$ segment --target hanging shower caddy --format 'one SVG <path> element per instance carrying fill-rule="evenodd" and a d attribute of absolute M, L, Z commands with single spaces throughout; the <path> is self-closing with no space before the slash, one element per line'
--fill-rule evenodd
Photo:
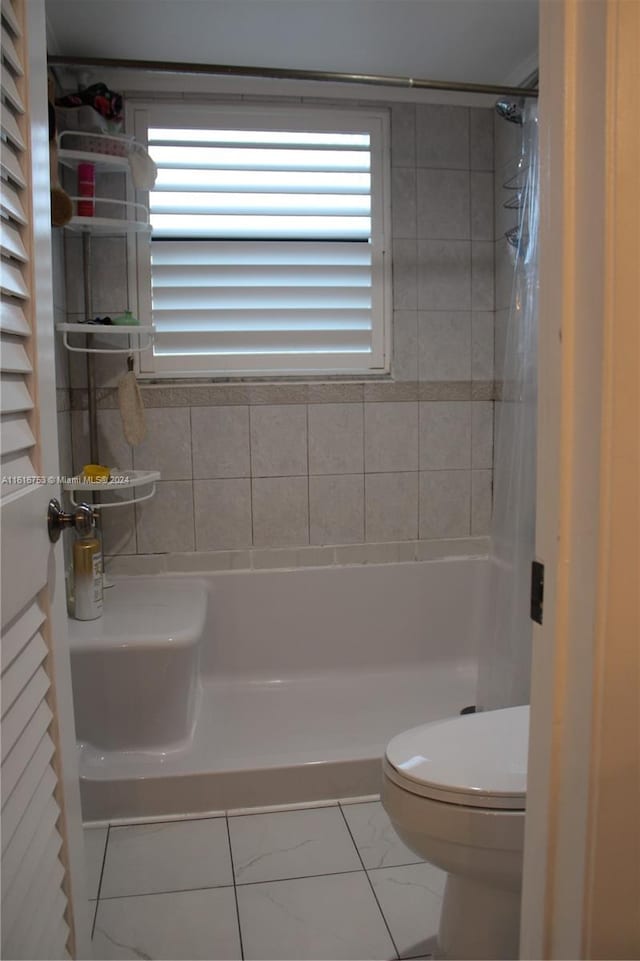
<path fill-rule="evenodd" d="M 124 354 L 128 356 L 153 347 L 155 332 L 154 324 L 116 325 L 85 323 L 58 323 L 55 329 L 62 334 L 65 348 L 72 352 L 85 353 L 87 369 L 87 401 L 89 424 L 89 454 L 91 463 L 100 464 L 97 422 L 97 393 L 95 367 L 95 354 Z M 72 196 L 74 215 L 63 229 L 80 233 L 82 240 L 82 268 L 85 322 L 94 317 L 91 283 L 92 241 L 93 236 L 125 237 L 132 234 L 151 233 L 148 208 L 137 202 L 101 197 L 98 191 L 92 196 Z M 127 176 L 130 170 L 129 157 L 131 151 L 140 148 L 132 137 L 67 130 L 58 134 L 58 159 L 62 165 L 77 172 L 80 164 L 92 164 L 96 174 L 119 172 Z M 76 493 L 91 494 L 96 508 L 103 509 L 140 503 L 153 497 L 160 472 L 152 470 L 114 470 L 109 481 L 89 481 L 81 475 L 62 484 L 63 488 L 69 495 L 73 506 L 77 505 Z M 114 347 L 96 346 L 96 337 L 114 341 Z M 104 500 L 104 494 L 132 494 L 122 499 Z M 89 199 L 94 214 L 88 217 L 83 211 Z M 117 343 L 126 337 L 126 345 Z"/>

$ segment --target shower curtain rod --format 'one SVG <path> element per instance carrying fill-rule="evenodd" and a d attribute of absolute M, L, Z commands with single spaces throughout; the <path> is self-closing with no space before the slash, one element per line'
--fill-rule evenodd
<path fill-rule="evenodd" d="M 538 97 L 538 88 L 525 88 L 491 84 L 479 84 L 368 74 L 357 74 L 323 71 L 178 62 L 69 56 L 49 56 L 48 60 L 49 66 L 74 66 L 137 70 L 150 72 L 212 76 L 224 76 L 286 80 L 299 80 L 356 84 L 412 89 L 424 89 L 485 94 L 508 95 L 518 97 Z"/>

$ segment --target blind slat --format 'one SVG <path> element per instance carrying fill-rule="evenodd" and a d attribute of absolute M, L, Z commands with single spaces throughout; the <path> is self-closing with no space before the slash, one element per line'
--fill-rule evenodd
<path fill-rule="evenodd" d="M 154 278 L 154 288 L 195 286 L 200 287 L 254 286 L 267 287 L 314 287 L 335 286 L 371 287 L 371 270 L 369 266 L 302 265 L 293 270 L 288 266 L 252 264 L 246 265 L 170 264 L 158 265 L 154 254 L 153 258 Z"/>
<path fill-rule="evenodd" d="M 261 310 L 213 311 L 208 307 L 201 310 L 189 311 L 156 311 L 154 315 L 158 333 L 178 332 L 235 331 L 263 331 L 267 330 L 296 331 L 371 330 L 371 316 L 369 310 Z"/>
<path fill-rule="evenodd" d="M 370 331 L 335 330 L 324 336 L 322 331 L 280 331 L 272 330 L 259 332 L 223 331 L 214 333 L 186 332 L 182 331 L 156 335 L 156 348 L 159 353 L 172 353 L 177 354 L 188 353 L 211 354 L 222 353 L 255 354 L 276 352 L 311 353 L 315 351 L 326 352 L 330 350 L 338 353 L 363 352 L 370 349 Z"/>
<path fill-rule="evenodd" d="M 173 146 L 162 146 L 149 144 L 149 153 L 157 165 L 164 168 L 177 168 L 206 169 L 219 168 L 232 170 L 245 169 L 253 170 L 330 171 L 350 171 L 367 172 L 370 167 L 369 152 L 350 150 L 283 149 Z"/>
<path fill-rule="evenodd" d="M 352 240 L 368 240 L 371 228 L 370 217 L 361 216 L 310 216 L 293 214 L 285 216 L 195 214 L 191 213 L 167 214 L 151 212 L 149 220 L 155 237 L 179 237 L 183 236 L 209 238 L 221 237 L 246 239 L 263 238 L 329 239 L 336 238 L 348 238 Z"/>
<path fill-rule="evenodd" d="M 325 193 L 370 194 L 371 176 L 366 172 L 266 170 L 261 171 L 194 168 L 161 168 L 158 172 L 154 192 L 190 190 L 241 191 L 245 193 L 281 192 L 294 193 Z"/>
<path fill-rule="evenodd" d="M 282 241 L 216 241 L 164 240 L 151 245 L 153 266 L 205 264 L 225 266 L 247 265 L 284 266 L 291 267 L 336 265 L 341 266 L 371 265 L 371 249 L 368 244 L 344 242 L 319 242 L 307 241 L 303 243 Z"/>
<path fill-rule="evenodd" d="M 337 194 L 327 193 L 261 193 L 171 191 L 154 191 L 150 202 L 151 214 L 168 213 L 173 214 L 194 213 L 199 215 L 212 214 L 225 214 L 231 216 L 257 215 L 282 216 L 311 216 L 320 214 L 327 217 L 332 216 L 370 216 L 370 199 L 368 195 Z"/>
<path fill-rule="evenodd" d="M 154 289 L 153 302 L 154 310 L 207 307 L 214 309 L 289 308 L 316 310 L 320 308 L 369 308 L 371 303 L 370 289 L 362 286 L 344 287 L 333 286 L 307 287 L 293 285 L 289 287 L 274 287 L 242 286 L 200 287 L 190 286 L 173 288 L 161 287 Z"/>

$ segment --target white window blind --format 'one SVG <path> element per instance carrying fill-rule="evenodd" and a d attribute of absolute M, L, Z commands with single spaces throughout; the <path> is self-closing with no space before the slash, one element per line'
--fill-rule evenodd
<path fill-rule="evenodd" d="M 178 373 L 232 373 L 341 372 L 383 370 L 385 361 L 384 150 L 384 118 L 380 116 L 293 110 L 274 114 L 206 109 L 189 113 L 156 109 L 143 112 L 148 149 L 158 168 L 158 178 L 149 198 L 152 233 L 150 264 L 151 312 L 157 331 L 153 357 L 142 361 L 142 371 L 171 375 Z"/>

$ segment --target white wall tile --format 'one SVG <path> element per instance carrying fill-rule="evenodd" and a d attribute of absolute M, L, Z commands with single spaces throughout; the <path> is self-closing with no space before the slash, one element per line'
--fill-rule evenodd
<path fill-rule="evenodd" d="M 393 243 L 393 305 L 396 310 L 407 310 L 416 309 L 418 304 L 418 297 L 417 248 L 415 239 L 394 238 Z"/>
<path fill-rule="evenodd" d="M 441 470 L 420 472 L 420 538 L 461 537 L 470 536 L 470 501 L 471 493 L 470 470 Z"/>
<path fill-rule="evenodd" d="M 116 507 L 102 511 L 102 549 L 105 556 L 136 554 L 137 548 L 135 513 L 133 504 L 120 507 Z M 131 499 L 132 491 L 128 490 L 121 495 L 109 495 L 110 500 L 122 500 Z"/>
<path fill-rule="evenodd" d="M 410 238 L 416 236 L 416 170 L 408 167 L 393 167 L 391 174 L 391 197 L 392 237 L 397 238 Z"/>
<path fill-rule="evenodd" d="M 473 535 L 484 535 L 490 533 L 491 529 L 492 509 L 492 484 L 493 472 L 489 470 L 472 470 L 471 524 L 471 531 Z"/>
<path fill-rule="evenodd" d="M 392 376 L 395 381 L 416 381 L 418 377 L 418 342 L 417 311 L 400 311 L 396 310 L 393 315 L 392 348 L 393 361 L 392 366 Z"/>
<path fill-rule="evenodd" d="M 168 408 L 149 409 L 145 411 L 147 431 L 142 443 L 133 448 L 133 465 L 135 469 L 150 470 L 159 470 L 163 480 L 177 480 L 192 478 L 190 414 L 189 408 Z"/>
<path fill-rule="evenodd" d="M 494 164 L 494 118 L 495 114 L 493 108 L 470 108 L 470 161 L 472 170 L 493 170 Z"/>
<path fill-rule="evenodd" d="M 222 406 L 220 407 L 191 407 L 191 426 L 193 457 L 193 473 L 195 478 L 237 478 L 250 476 L 249 406 Z"/>
<path fill-rule="evenodd" d="M 471 314 L 466 311 L 430 311 L 418 313 L 418 372 L 420 381 L 469 381 L 471 370 Z"/>
<path fill-rule="evenodd" d="M 252 542 L 252 521 L 250 480 L 246 477 L 232 479 L 211 479 L 194 481 L 194 510 L 196 545 L 196 551 L 231 549 L 250 546 Z"/>
<path fill-rule="evenodd" d="M 418 403 L 365 403 L 365 471 L 372 472 L 417 470 L 418 464 Z"/>
<path fill-rule="evenodd" d="M 475 468 L 491 468 L 493 464 L 493 430 L 494 406 L 492 401 L 486 402 L 473 402 L 472 407 L 472 428 L 471 465 Z"/>
<path fill-rule="evenodd" d="M 308 492 L 308 477 L 254 478 L 252 485 L 253 521 L 254 546 L 258 547 L 301 546 L 309 543 Z"/>
<path fill-rule="evenodd" d="M 472 290 L 471 294 L 472 306 L 474 310 L 494 310 L 494 244 L 489 241 L 473 241 L 471 246 L 472 266 Z"/>
<path fill-rule="evenodd" d="M 472 377 L 473 381 L 492 380 L 494 376 L 494 312 L 483 312 L 474 311 L 472 315 Z"/>
<path fill-rule="evenodd" d="M 452 169 L 469 169 L 469 109 L 464 107 L 430 104 L 417 104 L 416 109 L 416 162 L 419 167 L 428 167 Z"/>
<path fill-rule="evenodd" d="M 416 539 L 418 526 L 418 473 L 414 472 L 400 473 L 365 474 L 365 537 L 368 542 L 403 540 Z"/>
<path fill-rule="evenodd" d="M 125 470 L 133 467 L 132 449 L 127 443 L 124 437 L 120 412 L 116 409 L 101 409 L 97 413 L 99 457 L 101 463 L 106 466 Z M 88 415 L 87 411 L 72 411 L 71 416 L 71 423 L 73 450 L 73 468 L 75 473 L 79 473 L 86 463 L 90 463 Z"/>
<path fill-rule="evenodd" d="M 310 543 L 314 545 L 323 545 L 355 543 L 362 542 L 364 538 L 364 474 L 345 474 L 339 475 L 313 476 L 309 478 Z"/>
<path fill-rule="evenodd" d="M 70 476 L 74 473 L 73 466 L 73 454 L 71 424 L 71 413 L 67 411 L 57 413 L 59 463 L 60 473 L 66 476 Z"/>
<path fill-rule="evenodd" d="M 119 381 L 127 370 L 125 354 L 95 354 L 94 358 L 96 383 L 101 387 L 117 387 Z M 87 383 L 87 354 L 80 352 L 69 352 L 69 372 L 70 384 L 72 388 L 86 389 Z M 108 338 L 100 335 L 100 327 L 94 327 L 93 345 L 98 348 L 119 348 L 128 346 L 128 339 L 126 335 Z M 83 315 L 68 315 L 66 320 L 70 323 L 76 323 Z M 75 340 L 81 340 L 70 333 L 70 342 L 77 347 Z M 83 334 L 81 342 L 83 346 L 87 343 Z"/>
<path fill-rule="evenodd" d="M 494 207 L 493 184 L 493 174 L 488 172 L 472 172 L 470 176 L 471 188 L 471 236 L 473 240 L 494 241 Z"/>
<path fill-rule="evenodd" d="M 502 238 L 495 243 L 495 304 L 496 310 L 506 309 L 510 308 L 513 287 L 514 271 L 514 253 L 506 239 Z"/>
<path fill-rule="evenodd" d="M 432 470 L 466 468 L 471 467 L 471 404 L 467 402 L 439 402 L 423 402 L 419 404 L 420 426 L 420 470 Z"/>
<path fill-rule="evenodd" d="M 161 481 L 156 484 L 156 492 L 154 497 L 135 508 L 138 552 L 144 554 L 182 552 L 195 550 L 193 500 L 192 481 Z"/>
<path fill-rule="evenodd" d="M 267 477 L 305 475 L 307 471 L 307 414 L 305 405 L 278 405 L 276 406 L 255 406 L 250 409 L 251 454 L 252 473 L 254 477 Z"/>
<path fill-rule="evenodd" d="M 360 473 L 364 470 L 363 447 L 363 404 L 311 404 L 308 409 L 309 453 L 309 471 L 310 475 Z"/>
<path fill-rule="evenodd" d="M 471 309 L 471 244 L 467 241 L 418 239 L 418 309 L 447 310 Z"/>
<path fill-rule="evenodd" d="M 394 103 L 391 108 L 391 162 L 393 166 L 415 167 L 416 152 L 415 147 L 415 104 Z"/>
<path fill-rule="evenodd" d="M 468 171 L 425 169 L 417 169 L 417 233 L 420 238 L 470 240 L 470 184 Z"/>

